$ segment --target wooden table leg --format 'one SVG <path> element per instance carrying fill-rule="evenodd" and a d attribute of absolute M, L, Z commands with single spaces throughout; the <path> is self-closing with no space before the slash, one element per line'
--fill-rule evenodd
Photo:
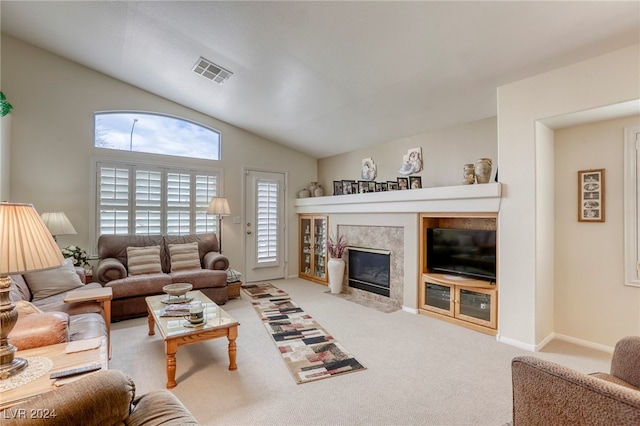
<path fill-rule="evenodd" d="M 229 343 L 228 346 L 229 362 L 230 360 L 229 366 L 229 370 L 237 370 L 236 359 L 237 347 L 236 349 L 237 327 L 238 326 L 234 326 L 229 329 L 228 334 L 228 339 Z"/>
<path fill-rule="evenodd" d="M 151 336 L 155 334 L 155 321 L 153 316 L 151 312 L 148 311 L 148 326 L 149 328 L 148 335 Z"/>
<path fill-rule="evenodd" d="M 167 382 L 166 389 L 171 389 L 177 386 L 175 379 L 176 369 L 176 357 L 175 357 L 178 347 L 177 343 L 170 341 L 166 341 L 166 354 L 167 356 L 166 360 Z"/>
<path fill-rule="evenodd" d="M 106 323 L 107 333 L 108 354 L 108 358 L 111 359 L 112 354 L 110 338 L 111 308 L 111 298 L 103 300 L 103 310 L 105 315 L 104 318 Z"/>

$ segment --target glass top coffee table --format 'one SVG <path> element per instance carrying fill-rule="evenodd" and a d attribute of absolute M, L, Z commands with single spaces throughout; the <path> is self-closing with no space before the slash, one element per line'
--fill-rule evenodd
<path fill-rule="evenodd" d="M 236 370 L 236 341 L 239 323 L 201 292 L 196 290 L 187 293 L 187 298 L 193 301 L 200 301 L 204 307 L 205 323 L 194 327 L 182 316 L 162 316 L 164 311 L 169 305 L 161 302 L 167 298 L 166 294 L 147 297 L 146 301 L 148 313 L 149 335 L 154 335 L 156 325 L 165 342 L 166 356 L 167 386 L 168 390 L 178 385 L 175 380 L 176 366 L 176 355 L 178 347 L 226 336 L 228 340 L 229 370 Z"/>

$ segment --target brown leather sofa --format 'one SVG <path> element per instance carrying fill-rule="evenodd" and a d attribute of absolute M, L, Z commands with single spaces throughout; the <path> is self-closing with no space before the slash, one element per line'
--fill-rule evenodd
<path fill-rule="evenodd" d="M 531 356 L 522 356 L 514 358 L 512 362 L 513 397 L 513 426 L 536 425 L 640 425 L 640 336 L 632 336 L 621 339 L 616 345 L 612 359 L 610 373 L 600 373 L 586 374 Z"/>
<path fill-rule="evenodd" d="M 139 426 L 143 425 L 166 426 L 180 426 L 199 425 L 196 420 L 176 396 L 166 390 L 153 391 L 139 397 L 135 398 L 135 385 L 132 379 L 117 369 L 97 372 L 6 409 L 0 413 L 2 426 L 59 426 L 76 425 L 91 426 L 118 425 Z"/>
<path fill-rule="evenodd" d="M 117 320 L 143 316 L 147 314 L 145 299 L 148 296 L 162 294 L 164 285 L 175 283 L 191 283 L 194 290 L 199 290 L 220 306 L 228 301 L 227 278 L 226 270 L 229 266 L 229 259 L 218 252 L 218 242 L 215 233 L 180 236 L 168 236 L 102 235 L 98 241 L 98 252 L 99 260 L 96 272 L 97 280 L 106 287 L 111 287 L 113 292 L 112 309 L 112 320 Z M 127 247 L 148 247 L 159 246 L 162 273 L 158 273 L 129 276 Z M 169 245 L 190 243 L 197 242 L 201 269 L 183 270 L 172 272 Z"/>
<path fill-rule="evenodd" d="M 21 350 L 71 341 L 107 336 L 107 331 L 102 304 L 97 302 L 63 303 L 67 290 L 54 295 L 34 301 L 28 283 L 23 275 L 11 275 L 12 284 L 10 292 L 10 300 L 15 304 L 19 314 L 17 322 L 10 333 L 9 342 Z M 97 283 L 91 283 L 78 288 L 78 290 L 102 287 Z M 85 282 L 84 270 L 80 268 L 75 268 L 81 282 Z"/>

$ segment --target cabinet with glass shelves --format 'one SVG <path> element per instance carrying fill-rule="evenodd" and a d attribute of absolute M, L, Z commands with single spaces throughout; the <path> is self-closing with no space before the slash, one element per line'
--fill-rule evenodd
<path fill-rule="evenodd" d="M 327 284 L 328 278 L 326 269 L 327 261 L 327 253 L 326 246 L 328 223 L 328 217 L 325 215 L 299 215 L 299 277 L 323 284 Z"/>

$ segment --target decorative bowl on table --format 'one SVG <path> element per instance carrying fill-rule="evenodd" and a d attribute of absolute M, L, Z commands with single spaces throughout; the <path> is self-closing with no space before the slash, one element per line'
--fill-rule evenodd
<path fill-rule="evenodd" d="M 173 284 L 165 285 L 162 290 L 169 295 L 161 301 L 164 303 L 185 303 L 194 299 L 186 295 L 186 293 L 193 289 L 193 285 L 189 283 L 175 283 Z"/>

